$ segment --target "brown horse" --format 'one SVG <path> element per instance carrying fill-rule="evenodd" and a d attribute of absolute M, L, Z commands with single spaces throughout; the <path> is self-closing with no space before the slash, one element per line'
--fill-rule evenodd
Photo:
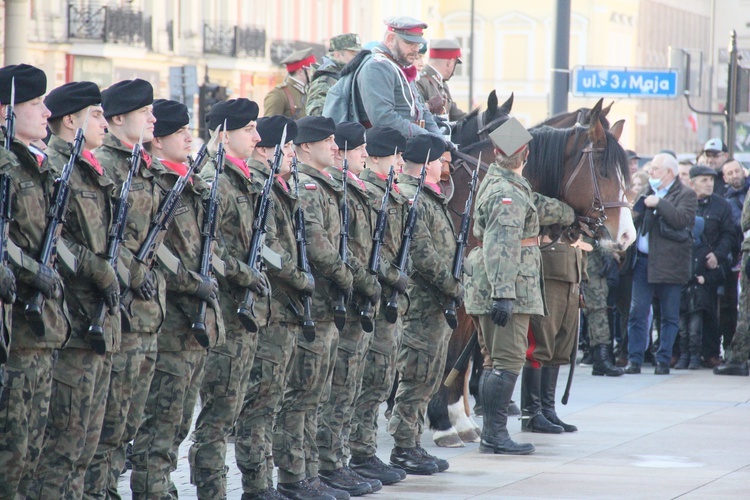
<path fill-rule="evenodd" d="M 582 114 L 576 111 L 570 115 L 582 115 L 589 126 L 557 130 L 545 125 L 530 130 L 534 138 L 530 145 L 530 154 L 524 174 L 538 193 L 563 200 L 574 208 L 582 225 L 593 235 L 611 240 L 611 245 L 627 247 L 636 235 L 624 195 L 624 185 L 628 178 L 627 160 L 618 140 L 622 130 L 623 122 L 618 122 L 607 132 L 608 123 L 604 117 L 612 106 L 602 109 L 602 100 L 595 107 Z M 428 415 L 435 442 L 441 446 L 462 446 L 463 441 L 474 440 L 470 429 L 474 423 L 464 415 L 460 401 L 466 372 L 460 374 L 452 388 L 441 387 L 428 406 Z M 476 160 L 472 161 L 481 150 L 485 159 L 495 158 L 491 141 L 485 140 L 462 149 L 452 175 L 455 188 L 450 204 L 454 211 L 462 210 L 468 194 L 468 183 Z M 446 373 L 452 368 L 474 330 L 473 324 L 461 309 L 459 313 L 459 325 L 452 335 L 448 350 Z M 475 358 L 475 369 L 481 369 L 481 358 Z M 487 170 L 485 164 L 480 171 L 481 178 Z M 472 235 L 469 243 L 471 248 L 476 244 Z"/>

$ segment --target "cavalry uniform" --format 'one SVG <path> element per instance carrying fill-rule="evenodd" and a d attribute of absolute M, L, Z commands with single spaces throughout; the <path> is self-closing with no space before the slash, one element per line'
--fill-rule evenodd
<path fill-rule="evenodd" d="M 452 122 L 457 121 L 465 117 L 466 113 L 459 109 L 452 97 L 447 83 L 442 77 L 433 67 L 428 64 L 424 67 L 416 84 L 424 101 L 433 115 L 444 116 L 447 120 Z"/>
<path fill-rule="evenodd" d="M 108 234 L 113 214 L 112 192 L 115 184 L 104 174 L 102 168 L 90 152 L 83 150 L 70 175 L 70 196 L 62 236 L 77 261 L 77 269 L 63 273 L 66 296 L 71 324 L 71 336 L 63 349 L 59 351 L 53 374 L 53 387 L 49 418 L 45 432 L 44 447 L 29 496 L 40 499 L 71 496 L 80 498 L 83 494 L 85 472 L 96 450 L 100 437 L 109 385 L 112 356 L 120 347 L 120 315 L 118 310 L 113 314 L 107 314 L 103 328 L 106 353 L 102 355 L 93 351 L 88 338 L 88 329 L 103 300 L 102 295 L 118 278 L 106 258 Z M 46 151 L 50 162 L 61 169 L 69 161 L 71 144 L 52 134 Z M 55 105 L 56 97 L 64 98 L 67 91 L 61 88 L 61 94 L 50 93 L 47 100 L 54 117 L 70 114 L 102 101 L 98 87 L 91 82 L 93 98 L 80 108 L 58 113 Z"/>
<path fill-rule="evenodd" d="M 315 63 L 315 58 L 312 54 L 312 48 L 295 51 L 280 62 L 285 64 L 288 74 L 285 78 L 284 82 L 278 85 L 267 94 L 264 100 L 264 116 L 282 115 L 295 120 L 306 116 L 306 105 L 308 86 L 307 81 L 302 82 L 290 75 L 302 68 L 306 68 Z"/>
<path fill-rule="evenodd" d="M 20 255 L 10 259 L 9 266 L 16 278 L 17 300 L 12 310 L 12 321 L 7 314 L 4 319 L 6 328 L 12 324 L 10 353 L 6 364 L 0 368 L 3 373 L 0 382 L 0 448 L 0 498 L 26 498 L 41 453 L 51 394 L 54 350 L 60 348 L 68 337 L 70 326 L 63 297 L 45 299 L 42 314 L 43 328 L 40 336 L 25 317 L 25 305 L 39 291 L 33 284 L 41 271 L 51 281 L 60 279 L 52 272 L 43 271 L 42 266 L 36 259 L 40 254 L 47 224 L 47 214 L 55 177 L 59 174 L 42 154 L 38 155 L 16 139 L 12 145 L 12 153 L 0 154 L 0 168 L 10 179 L 12 219 L 10 223 L 10 240 L 20 248 Z M 46 77 L 40 69 L 22 64 L 0 69 L 0 102 L 10 102 L 11 79 L 15 77 L 16 104 L 24 103 L 43 95 L 46 90 Z"/>

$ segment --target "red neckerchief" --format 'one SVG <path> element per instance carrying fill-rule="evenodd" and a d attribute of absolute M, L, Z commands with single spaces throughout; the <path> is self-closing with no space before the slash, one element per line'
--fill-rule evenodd
<path fill-rule="evenodd" d="M 246 162 L 241 159 L 225 154 L 225 158 L 233 164 L 242 171 L 246 178 L 251 179 L 251 174 L 249 168 L 246 163 Z"/>
<path fill-rule="evenodd" d="M 412 65 L 413 66 L 405 67 L 401 67 L 401 69 L 404 74 L 405 75 L 408 82 L 412 82 L 416 80 L 418 72 L 416 67 Z"/>
<path fill-rule="evenodd" d="M 34 154 L 35 159 L 36 158 L 38 166 L 39 167 L 41 168 L 43 164 L 44 160 L 44 156 L 42 155 L 38 155 Z"/>
<path fill-rule="evenodd" d="M 145 149 L 141 148 L 141 155 L 142 161 L 144 161 L 146 165 L 146 166 L 149 170 L 151 167 L 152 162 L 152 158 L 151 156 Z M 124 145 L 132 151 L 134 145 L 128 143 L 124 141 L 121 141 Z"/>
<path fill-rule="evenodd" d="M 103 169 L 101 165 L 90 150 L 84 150 L 81 154 L 90 164 L 97 173 L 99 175 L 103 175 Z"/>
<path fill-rule="evenodd" d="M 160 160 L 162 164 L 172 171 L 176 173 L 181 177 L 185 176 L 188 171 L 188 166 L 184 163 L 168 161 L 169 160 Z M 193 181 L 192 178 L 188 180 L 192 184 Z"/>
<path fill-rule="evenodd" d="M 375 173 L 375 174 L 379 179 L 383 181 L 387 181 L 388 176 L 379 173 Z M 392 185 L 392 189 L 397 193 L 400 194 L 400 191 L 395 181 Z"/>
<path fill-rule="evenodd" d="M 425 181 L 425 184 L 431 188 L 432 190 L 438 194 L 442 194 L 440 186 L 436 183 L 429 182 Z"/>
<path fill-rule="evenodd" d="M 282 176 L 280 174 L 275 176 L 277 181 L 282 187 L 287 194 L 290 190 L 288 183 L 284 180 Z"/>

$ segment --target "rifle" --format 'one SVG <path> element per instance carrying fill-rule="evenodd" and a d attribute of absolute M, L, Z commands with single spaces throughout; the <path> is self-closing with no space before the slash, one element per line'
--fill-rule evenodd
<path fill-rule="evenodd" d="M 119 256 L 119 250 L 124 237 L 124 230 L 126 225 L 128 212 L 130 207 L 128 199 L 133 177 L 140 167 L 142 152 L 143 128 L 139 142 L 134 144 L 129 161 L 129 167 L 127 176 L 121 187 L 120 195 L 115 204 L 114 211 L 115 216 L 108 237 L 106 258 L 111 266 L 116 269 Z M 101 300 L 88 330 L 90 345 L 95 352 L 102 355 L 106 352 L 106 345 L 104 339 L 104 324 L 108 310 L 107 304 Z"/>
<path fill-rule="evenodd" d="M 270 165 L 270 173 L 264 184 L 261 195 L 257 201 L 254 212 L 253 229 L 248 256 L 247 265 L 260 272 L 261 264 L 261 251 L 265 238 L 268 214 L 271 202 L 270 193 L 275 177 L 280 170 L 284 155 L 283 149 L 286 142 L 287 129 L 285 124 L 280 143 L 275 147 L 273 161 Z M 240 321 L 249 332 L 254 333 L 258 331 L 258 326 L 255 320 L 254 304 L 255 300 L 253 290 L 246 289 L 243 300 L 238 309 L 237 314 Z"/>
<path fill-rule="evenodd" d="M 385 236 L 387 220 L 387 206 L 394 179 L 394 166 L 391 164 L 386 183 L 386 187 L 378 214 L 373 235 L 373 245 L 368 267 L 368 271 L 372 274 L 377 276 L 380 264 L 380 255 Z M 365 332 L 372 332 L 374 328 L 372 306 L 368 300 L 362 307 L 360 313 L 360 321 Z M 398 153 L 396 149 L 394 156 Z"/>
<path fill-rule="evenodd" d="M 70 194 L 70 177 L 76 163 L 80 156 L 85 139 L 83 133 L 87 126 L 88 118 L 87 114 L 83 127 L 77 129 L 71 148 L 71 154 L 59 178 L 55 180 L 55 187 L 52 201 L 47 214 L 48 222 L 46 228 L 39 261 L 47 267 L 53 268 L 57 259 L 57 250 L 58 242 L 62 232 L 68 206 Z M 25 307 L 25 316 L 31 328 L 38 337 L 44 337 L 45 331 L 42 315 L 45 299 L 41 292 L 36 291 Z"/>
<path fill-rule="evenodd" d="M 310 274 L 310 267 L 307 257 L 306 246 L 307 244 L 306 239 L 304 209 L 298 201 L 294 216 L 295 228 L 295 237 L 297 245 L 297 249 L 298 267 L 306 273 Z M 311 318 L 312 298 L 310 294 L 302 294 L 303 312 L 303 316 L 301 322 L 302 331 L 305 338 L 309 343 L 315 340 L 315 324 Z M 299 200 L 299 185 L 297 159 L 296 154 L 292 160 L 292 170 L 295 181 L 295 194 Z"/>
<path fill-rule="evenodd" d="M 469 229 L 471 222 L 471 210 L 478 179 L 478 174 L 481 163 L 481 152 L 477 162 L 477 168 L 473 171 L 470 183 L 470 190 L 465 205 L 464 211 L 462 215 L 460 231 L 456 239 L 456 248 L 453 261 L 453 267 L 452 272 L 454 279 L 460 282 L 463 274 L 464 251 L 469 237 Z M 457 326 L 457 314 L 456 312 L 457 302 L 455 298 L 451 298 L 444 311 L 444 315 L 449 326 L 454 330 Z"/>
<path fill-rule="evenodd" d="M 345 141 L 345 150 L 342 167 L 343 192 L 340 205 L 341 223 L 339 253 L 342 262 L 346 265 L 348 261 L 349 215 L 349 209 L 347 197 L 348 195 L 348 176 L 349 168 L 347 156 L 348 154 L 348 141 Z M 337 299 L 333 305 L 334 322 L 338 330 L 342 331 L 346 323 L 346 306 L 345 304 L 346 298 L 343 291 L 339 291 Z"/>
<path fill-rule="evenodd" d="M 417 208 L 419 197 L 424 185 L 426 174 L 426 167 L 429 160 L 430 149 L 428 150 L 427 157 L 422 167 L 417 188 L 409 210 L 395 267 L 400 271 L 405 271 L 411 244 L 416 226 Z M 386 318 L 388 322 L 392 324 L 396 323 L 398 316 L 398 303 L 399 291 L 394 289 L 386 305 Z"/>
<path fill-rule="evenodd" d="M 15 135 L 15 116 L 14 112 L 15 94 L 15 77 L 13 77 L 11 83 L 11 95 L 10 102 L 6 105 L 5 118 L 5 127 L 4 148 L 10 152 Z"/>
<path fill-rule="evenodd" d="M 10 190 L 11 180 L 8 174 L 0 174 L 0 239 L 0 266 L 8 266 L 8 255 L 7 244 L 9 236 L 9 231 L 12 213 L 11 208 L 12 203 Z M 0 297 L 0 366 L 8 360 L 10 337 L 5 328 L 5 304 Z"/>
<path fill-rule="evenodd" d="M 212 262 L 213 245 L 216 235 L 216 221 L 219 203 L 218 193 L 219 189 L 219 177 L 223 170 L 225 154 L 223 142 L 220 140 L 215 161 L 215 170 L 208 200 L 204 200 L 204 214 L 201 232 L 202 240 L 202 252 L 199 273 L 203 276 L 213 276 Z M 202 347 L 208 348 L 210 343 L 206 325 L 207 302 L 202 300 L 196 317 L 191 324 L 191 329 L 195 338 Z M 223 129 L 226 130 L 226 122 Z"/>

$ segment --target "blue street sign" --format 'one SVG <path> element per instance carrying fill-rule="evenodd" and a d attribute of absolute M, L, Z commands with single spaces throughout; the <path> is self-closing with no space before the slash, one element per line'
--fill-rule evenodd
<path fill-rule="evenodd" d="M 642 98 L 676 98 L 680 92 L 678 88 L 678 71 L 668 69 L 660 70 L 596 67 L 584 67 L 580 66 L 573 68 L 571 78 L 571 91 L 574 96 L 585 97 L 619 97 Z"/>

